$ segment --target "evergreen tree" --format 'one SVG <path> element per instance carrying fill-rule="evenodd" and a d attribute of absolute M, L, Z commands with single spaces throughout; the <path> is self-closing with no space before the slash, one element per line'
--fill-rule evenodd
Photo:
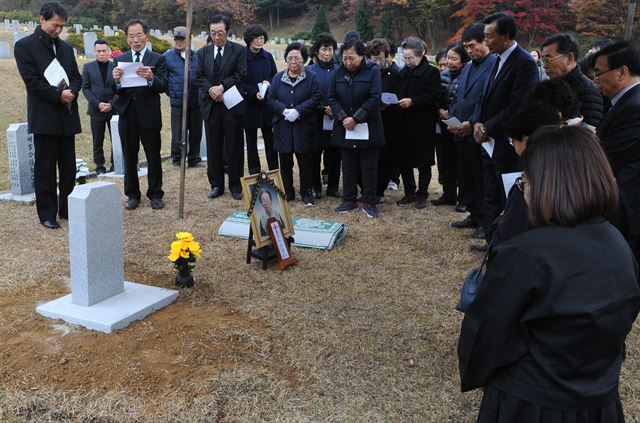
<path fill-rule="evenodd" d="M 385 13 L 382 18 L 380 22 L 380 28 L 379 33 L 381 38 L 393 39 L 393 26 L 392 17 L 390 13 Z"/>
<path fill-rule="evenodd" d="M 317 16 L 311 32 L 311 40 L 315 40 L 316 36 L 321 33 L 330 33 L 330 29 L 329 24 L 327 20 L 324 3 L 319 9 Z"/>
<path fill-rule="evenodd" d="M 367 4 L 366 0 L 359 0 L 358 8 L 355 15 L 356 23 L 356 28 L 360 35 L 360 39 L 364 42 L 370 41 L 373 37 L 373 27 L 371 23 L 371 10 Z"/>

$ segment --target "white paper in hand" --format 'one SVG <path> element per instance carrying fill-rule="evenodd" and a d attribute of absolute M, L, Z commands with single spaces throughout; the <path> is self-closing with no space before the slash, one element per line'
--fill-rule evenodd
<path fill-rule="evenodd" d="M 511 189 L 515 183 L 515 180 L 519 177 L 523 175 L 523 173 L 521 172 L 512 172 L 514 173 L 509 173 L 503 174 L 501 175 L 505 192 L 505 197 L 509 198 L 508 197 L 511 190 Z"/>
<path fill-rule="evenodd" d="M 452 118 L 445 120 L 441 121 L 444 123 L 449 127 L 447 128 L 456 129 L 461 128 L 462 124 L 456 117 L 452 117 Z"/>
<path fill-rule="evenodd" d="M 269 85 L 261 82 L 257 84 L 260 95 L 264 98 L 269 87 Z"/>
<path fill-rule="evenodd" d="M 490 157 L 494 156 L 493 155 L 495 144 L 495 139 L 489 137 L 487 141 L 483 142 L 481 145 Z"/>
<path fill-rule="evenodd" d="M 234 107 L 238 104 L 243 101 L 243 98 L 236 86 L 235 85 L 224 92 L 223 102 L 228 110 Z"/>
<path fill-rule="evenodd" d="M 332 131 L 333 129 L 333 124 L 334 122 L 332 118 L 325 114 L 323 117 L 323 130 L 328 131 Z"/>
<path fill-rule="evenodd" d="M 382 92 L 381 97 L 381 101 L 384 103 L 388 105 L 394 104 L 398 104 L 399 102 L 398 98 L 397 98 L 396 94 L 388 92 Z"/>
<path fill-rule="evenodd" d="M 369 136 L 368 123 L 363 123 L 359 124 L 356 124 L 352 131 L 347 130 L 345 135 L 345 139 L 358 140 L 368 140 Z"/>
<path fill-rule="evenodd" d="M 121 80 L 121 88 L 139 87 L 143 87 L 148 85 L 146 79 L 138 75 L 136 72 L 140 67 L 145 66 L 140 62 L 119 62 L 118 66 L 123 72 Z"/>
<path fill-rule="evenodd" d="M 55 57 L 45 70 L 44 75 L 47 80 L 49 84 L 55 87 L 59 86 L 60 82 L 64 80 L 68 88 L 69 84 L 69 80 L 65 70 L 64 69 Z"/>

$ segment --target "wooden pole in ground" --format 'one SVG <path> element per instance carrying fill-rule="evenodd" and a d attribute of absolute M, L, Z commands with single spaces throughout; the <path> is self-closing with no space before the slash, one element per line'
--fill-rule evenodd
<path fill-rule="evenodd" d="M 184 219 L 184 203 L 187 153 L 187 121 L 189 105 L 189 81 L 191 57 L 191 45 L 192 17 L 193 11 L 192 0 L 187 0 L 186 42 L 187 42 L 185 58 L 183 89 L 182 116 L 181 139 L 181 154 L 180 177 L 179 200 L 179 210 L 178 219 Z"/>

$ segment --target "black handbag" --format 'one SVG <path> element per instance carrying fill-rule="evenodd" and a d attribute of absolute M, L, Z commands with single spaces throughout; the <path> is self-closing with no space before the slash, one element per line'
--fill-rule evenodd
<path fill-rule="evenodd" d="M 491 245 L 490 243 L 479 268 L 470 270 L 467 274 L 462 285 L 460 295 L 460 299 L 456 307 L 457 310 L 464 313 L 472 302 L 473 302 L 484 276 L 484 272 L 483 270 L 486 266 L 489 254 L 491 250 Z"/>

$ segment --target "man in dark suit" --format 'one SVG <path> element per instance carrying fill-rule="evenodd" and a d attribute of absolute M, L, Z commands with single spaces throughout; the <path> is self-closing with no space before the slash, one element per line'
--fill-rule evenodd
<path fill-rule="evenodd" d="M 551 79 L 560 78 L 566 82 L 573 90 L 578 98 L 581 113 L 586 124 L 597 127 L 602 117 L 603 111 L 603 102 L 602 97 L 593 81 L 592 81 L 584 75 L 577 64 L 577 60 L 579 55 L 579 48 L 575 39 L 570 34 L 557 34 L 546 39 L 542 45 L 542 55 L 541 60 L 547 74 Z"/>
<path fill-rule="evenodd" d="M 56 215 L 63 219 L 68 217 L 67 198 L 74 188 L 76 168 L 75 159 L 75 134 L 80 133 L 81 129 L 77 103 L 77 97 L 82 85 L 82 78 L 78 70 L 72 47 L 59 38 L 68 17 L 66 10 L 57 2 L 48 2 L 41 6 L 39 24 L 34 33 L 18 41 L 15 45 L 14 53 L 19 72 L 27 89 L 28 131 L 34 135 L 35 158 L 34 175 L 37 213 L 40 221 L 45 227 L 52 229 L 59 228 Z M 52 63 L 61 66 L 67 77 L 67 81 L 48 81 L 43 74 Z M 56 191 L 56 166 L 60 173 L 58 186 L 59 196 Z"/>
<path fill-rule="evenodd" d="M 225 92 L 234 86 L 240 87 L 247 71 L 245 48 L 241 45 L 227 41 L 230 25 L 229 17 L 217 15 L 210 20 L 209 28 L 213 43 L 202 48 L 197 53 L 198 62 L 197 81 L 202 93 L 201 104 L 202 116 L 205 121 L 205 126 L 207 139 L 208 177 L 211 188 L 208 194 L 208 198 L 215 198 L 224 194 L 224 173 L 223 150 L 227 153 L 229 179 L 228 183 L 233 199 L 242 200 L 240 179 L 243 175 L 244 162 L 243 119 L 243 101 L 229 110 L 223 103 Z"/>
<path fill-rule="evenodd" d="M 98 175 L 106 172 L 105 159 L 103 148 L 105 129 L 105 125 L 111 135 L 111 129 L 109 124 L 110 120 L 113 115 L 113 103 L 115 95 L 111 87 L 112 83 L 112 72 L 115 65 L 109 59 L 111 51 L 106 41 L 102 40 L 96 40 L 94 44 L 94 53 L 96 57 L 95 61 L 85 64 L 82 76 L 83 80 L 82 91 L 88 102 L 87 114 L 90 116 L 90 120 L 93 143 L 93 159 L 96 166 L 96 172 Z M 113 169 L 113 154 L 111 154 L 111 169 Z"/>
<path fill-rule="evenodd" d="M 612 107 L 604 116 L 597 131 L 614 173 L 619 190 L 619 205 L 615 213 L 608 220 L 618 228 L 630 245 L 638 262 L 640 262 L 640 52 L 628 42 L 618 42 L 595 53 L 595 65 L 594 80 L 604 96 L 610 99 Z"/>
<path fill-rule="evenodd" d="M 138 154 L 141 142 L 144 149 L 148 165 L 148 187 L 146 195 L 150 200 L 152 209 L 160 209 L 164 208 L 162 184 L 162 171 L 160 151 L 161 145 L 161 137 L 160 133 L 162 125 L 160 94 L 167 90 L 167 70 L 165 57 L 146 48 L 148 27 L 142 20 L 134 19 L 126 23 L 125 32 L 131 50 L 115 58 L 115 67 L 112 74 L 113 78 L 112 89 L 119 95 L 113 106 L 120 115 L 119 126 L 125 164 L 124 186 L 125 194 L 128 198 L 124 208 L 131 210 L 137 208 L 140 202 L 141 194 L 137 172 Z M 142 64 L 135 73 L 146 80 L 142 86 L 122 87 L 123 70 L 117 65 L 124 62 L 141 62 Z"/>
<path fill-rule="evenodd" d="M 492 156 L 482 151 L 484 180 L 484 194 L 483 209 L 485 230 L 489 227 L 492 221 L 499 216 L 504 207 L 505 197 L 501 174 L 514 172 L 520 169 L 518 157 L 505 132 L 504 126 L 514 112 L 520 105 L 524 97 L 534 83 L 538 81 L 539 76 L 536 64 L 530 54 L 515 41 L 517 30 L 514 16 L 499 12 L 489 16 L 483 20 L 485 40 L 490 50 L 498 55 L 489 76 L 486 80 L 483 99 L 477 110 L 474 125 L 474 138 L 477 143 L 490 142 L 494 144 Z"/>
<path fill-rule="evenodd" d="M 469 192 L 474 196 L 465 200 L 470 215 L 462 221 L 452 222 L 451 226 L 459 228 L 477 227 L 475 237 L 483 238 L 485 233 L 483 217 L 483 177 L 481 153 L 481 147 L 473 140 L 473 127 L 471 122 L 478 120 L 473 115 L 477 106 L 481 103 L 485 85 L 495 61 L 496 57 L 492 55 L 484 39 L 484 23 L 476 23 L 466 28 L 462 35 L 462 43 L 467 53 L 473 60 L 464 67 L 459 77 L 458 90 L 455 103 L 451 107 L 452 113 L 462 124 L 461 128 L 449 130 L 456 136 L 461 138 L 459 156 L 462 184 L 467 187 Z"/>

